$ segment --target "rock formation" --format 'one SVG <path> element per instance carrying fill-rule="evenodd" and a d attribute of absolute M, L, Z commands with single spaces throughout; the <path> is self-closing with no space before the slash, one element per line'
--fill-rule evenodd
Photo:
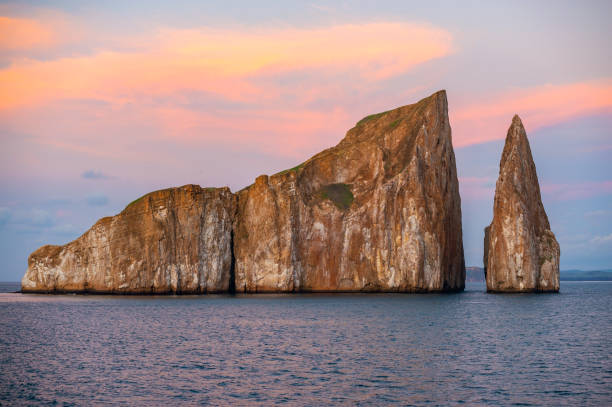
<path fill-rule="evenodd" d="M 338 145 L 322 152 L 296 167 L 271 176 L 259 176 L 254 184 L 232 195 L 228 189 L 205 190 L 192 186 L 156 192 L 129 206 L 118 216 L 103 219 L 79 239 L 64 246 L 45 246 L 30 255 L 28 271 L 22 282 L 23 291 L 96 291 L 125 293 L 198 292 L 226 291 L 235 288 L 237 292 L 372 291 L 423 292 L 463 290 L 465 280 L 460 201 L 445 91 L 441 91 L 417 103 L 367 117 L 357 123 Z"/>
<path fill-rule="evenodd" d="M 484 257 L 487 291 L 492 292 L 557 292 L 559 288 L 559 266 L 560 248 L 550 228 L 549 222 L 542 203 L 537 175 L 526 133 L 520 118 L 516 114 L 508 131 L 500 164 L 500 170 L 495 193 L 493 219 L 491 225 L 485 228 Z"/>
<path fill-rule="evenodd" d="M 235 230 L 236 290 L 247 292 L 310 291 L 389 291 L 412 292 L 459 290 L 464 288 L 465 272 L 462 240 L 461 211 L 455 161 L 448 118 L 446 94 L 441 91 L 415 104 L 367 117 L 356 124 L 338 145 L 322 152 L 296 167 L 272 176 L 259 176 L 255 183 L 238 193 L 238 211 Z"/>
<path fill-rule="evenodd" d="M 231 245 L 232 225 L 235 209 L 235 198 L 228 188 L 203 188 L 193 185 L 153 192 L 131 203 L 118 215 L 100 219 L 90 230 L 74 241 L 64 246 L 43 246 L 29 256 L 28 269 L 22 280 L 22 292 L 88 292 L 133 294 L 226 292 L 229 288 L 232 259 Z"/>

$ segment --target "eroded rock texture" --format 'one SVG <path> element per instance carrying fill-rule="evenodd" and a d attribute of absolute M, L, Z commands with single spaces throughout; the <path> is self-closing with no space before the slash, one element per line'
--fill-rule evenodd
<path fill-rule="evenodd" d="M 465 280 L 460 201 L 445 91 L 441 91 L 417 103 L 363 118 L 338 145 L 320 153 L 299 166 L 272 176 L 259 176 L 254 184 L 238 192 L 238 210 L 235 227 L 236 289 L 240 292 L 342 291 L 390 291 L 413 292 L 463 290 Z"/>
<path fill-rule="evenodd" d="M 193 185 L 154 192 L 131 204 L 117 216 L 102 219 L 80 238 L 64 246 L 44 246 L 30 256 L 28 270 L 22 281 L 22 290 L 43 292 L 194 293 L 227 291 L 250 292 L 339 291 L 389 291 L 418 292 L 463 290 L 465 280 L 460 201 L 445 91 L 441 91 L 415 104 L 367 117 L 360 121 L 337 146 L 324 151 L 297 167 L 272 176 L 259 176 L 255 183 L 234 195 L 227 189 L 203 189 Z"/>
<path fill-rule="evenodd" d="M 130 204 L 118 215 L 101 219 L 89 230 L 76 240 L 64 246 L 44 246 L 31 254 L 28 260 L 28 269 L 22 280 L 22 292 L 82 292 L 135 293 L 190 293 L 223 292 L 228 290 L 232 263 L 231 246 L 233 217 L 235 212 L 235 196 L 226 188 L 201 188 L 193 184 L 150 193 Z"/>
<path fill-rule="evenodd" d="M 555 292 L 559 290 L 559 266 L 560 248 L 550 227 L 549 222 L 542 203 L 537 175 L 525 129 L 519 117 L 515 115 L 508 131 L 500 164 L 500 171 L 495 190 L 493 222 L 485 229 L 484 256 L 487 290 L 491 292 Z"/>

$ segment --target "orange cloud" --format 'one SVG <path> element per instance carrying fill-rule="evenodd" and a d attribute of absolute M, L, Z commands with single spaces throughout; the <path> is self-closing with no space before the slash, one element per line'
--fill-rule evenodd
<path fill-rule="evenodd" d="M 97 99 L 118 104 L 131 102 L 146 103 L 150 97 L 180 90 L 200 90 L 223 94 L 228 97 L 240 98 L 253 93 L 253 87 L 240 78 L 216 77 L 212 72 L 201 69 L 185 60 L 178 60 L 168 55 L 142 54 L 125 54 L 113 52 L 103 52 L 91 57 L 86 56 L 60 59 L 51 61 L 25 61 L 0 71 L 0 109 L 36 104 L 42 104 L 59 99 Z"/>
<path fill-rule="evenodd" d="M 528 132 L 546 126 L 551 125 L 577 117 L 604 112 L 612 112 L 612 79 L 607 78 L 601 80 L 559 85 L 547 85 L 526 89 L 512 91 L 504 94 L 491 96 L 484 100 L 465 106 L 460 106 L 454 110 L 451 106 L 451 122 L 454 132 L 453 138 L 455 146 L 462 146 L 505 138 L 512 116 L 516 113 L 521 117 L 526 127 Z"/>
<path fill-rule="evenodd" d="M 375 80 L 382 79 L 404 72 L 416 65 L 432 59 L 450 54 L 452 38 L 448 32 L 428 25 L 383 22 L 366 24 L 349 24 L 313 29 L 275 29 L 244 32 L 208 29 L 163 31 L 164 47 L 173 50 L 176 55 L 218 72 L 231 75 L 248 75 L 262 70 L 278 72 L 309 68 L 325 67 L 352 68 L 362 72 L 367 78 Z"/>
<path fill-rule="evenodd" d="M 380 80 L 409 70 L 416 65 L 451 53 L 451 36 L 445 31 L 431 26 L 400 23 L 374 23 L 357 25 L 344 25 L 313 29 L 281 29 L 238 31 L 212 29 L 190 30 L 161 30 L 155 38 L 143 44 L 138 52 L 103 51 L 91 56 L 71 57 L 48 61 L 17 60 L 9 67 L 0 71 L 0 110 L 30 104 L 43 104 L 55 99 L 76 98 L 96 98 L 115 103 L 141 102 L 150 97 L 185 90 L 212 92 L 233 100 L 256 100 L 275 98 L 274 90 L 255 87 L 250 79 L 261 74 L 267 75 L 305 69 L 320 69 L 359 72 L 363 80 Z"/>
<path fill-rule="evenodd" d="M 53 44 L 56 40 L 56 35 L 53 29 L 49 25 L 36 20 L 29 19 L 0 16 L 0 51 L 10 51 L 37 48 L 47 46 Z"/>

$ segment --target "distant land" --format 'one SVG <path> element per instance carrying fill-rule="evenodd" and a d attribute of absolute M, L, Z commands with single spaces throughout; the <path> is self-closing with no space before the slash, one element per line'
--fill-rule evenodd
<path fill-rule="evenodd" d="M 612 270 L 603 270 L 585 271 L 572 269 L 574 270 L 560 270 L 560 281 L 612 281 Z M 484 269 L 481 267 L 470 266 L 472 267 L 466 267 L 466 282 L 485 282 L 484 273 Z"/>
<path fill-rule="evenodd" d="M 469 282 L 480 282 L 485 283 L 484 269 L 485 268 L 472 266 L 473 267 L 466 267 L 466 283 Z"/>
<path fill-rule="evenodd" d="M 593 271 L 571 270 L 560 271 L 560 279 L 563 281 L 612 281 L 612 270 L 599 270 Z"/>

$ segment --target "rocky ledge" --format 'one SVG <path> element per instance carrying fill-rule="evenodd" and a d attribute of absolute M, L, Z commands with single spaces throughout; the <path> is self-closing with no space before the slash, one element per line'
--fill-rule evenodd
<path fill-rule="evenodd" d="M 465 279 L 460 200 L 445 91 L 440 91 L 417 103 L 367 117 L 358 122 L 338 145 L 318 154 L 296 167 L 271 176 L 262 175 L 250 186 L 232 195 L 228 188 L 212 189 L 191 185 L 151 193 L 131 204 L 117 216 L 100 220 L 80 238 L 64 246 L 44 246 L 31 254 L 22 284 L 23 292 L 192 293 L 221 292 L 295 292 L 314 291 L 431 292 L 463 290 Z"/>

